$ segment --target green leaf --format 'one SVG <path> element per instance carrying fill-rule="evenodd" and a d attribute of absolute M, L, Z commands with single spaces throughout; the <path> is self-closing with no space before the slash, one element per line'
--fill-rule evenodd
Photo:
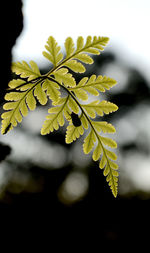
<path fill-rule="evenodd" d="M 100 161 L 99 165 L 100 169 L 103 169 L 107 163 L 107 157 L 104 155 L 103 155 Z"/>
<path fill-rule="evenodd" d="M 16 73 L 17 75 L 21 75 L 19 76 L 23 78 L 28 78 L 28 82 L 29 81 L 38 77 L 41 75 L 37 65 L 34 61 L 30 61 L 30 67 L 29 64 L 25 61 L 20 62 L 12 63 L 12 71 Z"/>
<path fill-rule="evenodd" d="M 75 60 L 70 60 L 68 61 L 64 64 L 64 65 L 69 68 L 73 71 L 77 73 L 84 73 L 86 70 L 84 66 L 79 62 Z"/>
<path fill-rule="evenodd" d="M 68 69 L 64 68 L 60 68 L 62 69 L 58 69 L 57 71 L 53 72 L 53 76 L 54 75 L 56 80 L 60 83 L 62 84 L 62 83 L 67 87 L 72 87 L 76 86 L 76 84 L 75 80 L 72 75 L 73 74 L 68 73 Z"/>
<path fill-rule="evenodd" d="M 5 96 L 5 100 L 10 101 L 17 101 L 21 99 L 23 97 L 24 93 L 18 92 L 9 92 L 11 93 L 7 93 Z"/>
<path fill-rule="evenodd" d="M 88 129 L 88 125 L 89 127 L 87 119 L 83 113 L 80 118 L 81 121 L 84 128 L 87 129 Z"/>
<path fill-rule="evenodd" d="M 104 173 L 103 171 L 104 176 L 106 176 L 106 181 L 107 181 L 114 196 L 115 197 L 117 196 L 118 188 L 118 175 L 119 177 L 118 171 L 115 171 L 118 169 L 118 165 L 110 160 L 109 161 L 109 157 L 106 154 L 106 149 L 103 148 L 103 154 L 101 160 L 99 164 L 100 169 L 104 169 Z"/>
<path fill-rule="evenodd" d="M 31 89 L 33 85 L 34 84 L 29 82 L 31 81 L 27 81 L 27 82 L 21 79 L 15 79 L 11 80 L 8 84 L 9 88 L 7 89 L 10 90 L 10 91 L 16 89 L 16 90 L 25 91 L 29 89 L 30 87 Z M 37 80 L 39 79 L 35 80 L 35 78 L 34 81 L 36 81 L 36 82 L 40 80 L 41 79 Z"/>
<path fill-rule="evenodd" d="M 41 130 L 41 134 L 43 135 L 50 134 L 48 133 L 55 131 L 53 130 L 58 130 L 59 126 L 63 126 L 65 122 L 64 120 L 63 111 L 67 104 L 68 98 L 69 97 L 64 97 L 66 98 L 60 98 L 58 105 L 58 106 L 50 108 L 48 111 L 49 115 L 47 116 L 45 121 L 44 122 L 43 126 Z"/>
<path fill-rule="evenodd" d="M 18 86 L 19 88 L 21 84 L 22 85 L 26 83 L 24 80 L 18 79 L 15 79 L 11 80 L 8 84 L 8 85 L 11 89 L 15 89 L 16 87 L 16 90 Z"/>
<path fill-rule="evenodd" d="M 25 100 L 22 100 L 20 104 L 20 107 L 19 108 L 22 115 L 22 116 L 26 117 L 28 114 L 28 110 L 27 105 Z"/>
<path fill-rule="evenodd" d="M 109 38 L 107 37 L 102 37 L 98 36 L 100 37 L 94 36 L 93 38 L 90 36 L 87 37 L 85 45 L 84 46 L 84 41 L 83 37 L 79 36 L 81 37 L 78 37 L 77 42 L 77 48 L 76 52 L 81 52 L 81 51 L 90 53 L 95 54 L 100 54 L 99 50 L 100 51 L 103 51 L 104 50 L 104 46 L 106 46 L 109 40 Z"/>
<path fill-rule="evenodd" d="M 27 95 L 26 98 L 26 102 L 30 110 L 33 110 L 31 111 L 35 110 L 36 106 L 36 101 L 33 95 L 33 90 L 30 90 Z"/>
<path fill-rule="evenodd" d="M 84 101 L 88 99 L 88 95 L 87 94 L 84 90 L 78 89 L 76 90 L 74 90 L 74 92 L 77 98 Z"/>
<path fill-rule="evenodd" d="M 83 49 L 84 45 L 84 40 L 82 36 L 79 36 L 77 40 L 77 51 L 76 49 L 77 52 Z"/>
<path fill-rule="evenodd" d="M 99 94 L 99 92 L 106 92 L 104 91 L 108 90 L 115 85 L 116 85 L 117 82 L 113 79 L 105 76 L 104 77 L 100 75 L 101 76 L 96 77 L 96 75 L 92 75 L 89 79 L 86 77 L 85 77 L 82 79 L 80 81 L 76 86 L 70 89 L 71 91 L 76 92 L 77 90 L 81 90 L 81 93 L 84 89 L 84 92 L 88 92 L 93 95 L 96 96 L 100 95 Z M 112 105 L 111 104 L 113 110 L 117 110 L 118 107 L 113 108 L 115 107 Z M 106 105 L 109 111 L 110 107 L 110 103 L 109 105 Z M 104 101 L 102 105 L 101 103 L 101 107 L 105 108 L 104 107 Z M 105 111 L 107 112 L 107 108 Z"/>
<path fill-rule="evenodd" d="M 69 97 L 68 101 L 68 105 L 74 113 L 78 114 L 79 112 L 79 107 L 76 103 L 72 97 Z"/>
<path fill-rule="evenodd" d="M 89 121 L 91 126 L 91 130 L 88 136 L 85 138 L 83 146 L 84 153 L 87 154 L 93 149 L 93 153 L 92 157 L 94 161 L 96 161 L 100 159 L 99 165 L 100 169 L 104 169 L 104 173 L 103 171 L 104 176 L 106 176 L 106 181 L 107 181 L 114 196 L 115 197 L 117 196 L 118 188 L 118 177 L 119 175 L 117 169 L 118 171 L 118 165 L 113 161 L 111 160 L 116 160 L 117 158 L 116 154 L 113 152 L 105 148 L 105 144 L 106 145 L 112 148 L 116 148 L 117 146 L 116 142 L 110 138 L 106 137 L 100 136 L 98 132 L 100 129 L 99 130 L 100 124 L 97 128 L 97 124 L 101 123 L 102 122 L 97 122 L 90 120 Z M 94 148 L 94 144 L 97 140 L 97 144 Z"/>
<path fill-rule="evenodd" d="M 87 137 L 85 139 L 83 145 L 83 150 L 85 154 L 87 154 L 93 149 L 95 141 L 96 141 L 95 133 L 91 130 Z"/>
<path fill-rule="evenodd" d="M 37 81 L 36 83 L 28 83 L 28 84 L 21 87 L 20 89 L 25 89 L 25 91 L 14 92 L 10 92 L 5 95 L 5 100 L 7 101 L 11 101 L 13 102 L 8 102 L 4 104 L 3 108 L 5 109 L 3 110 L 9 110 L 8 112 L 4 112 L 1 116 L 3 120 L 2 119 L 2 124 L 1 133 L 4 134 L 12 129 L 13 129 L 13 127 L 17 126 L 17 123 L 22 121 L 22 116 L 27 116 L 28 112 L 28 108 L 33 111 L 36 107 L 36 101 L 34 97 L 34 95 L 38 97 L 37 98 L 42 105 L 47 103 L 47 97 L 45 93 L 41 87 L 41 81 Z M 17 85 L 24 84 L 24 82 L 18 82 L 18 80 L 17 79 L 16 84 L 14 80 L 10 84 L 11 87 L 15 86 L 20 87 Z M 33 92 L 34 90 L 34 94 L 33 96 Z M 11 125 L 11 127 L 7 128 Z"/>
<path fill-rule="evenodd" d="M 109 163 L 112 169 L 114 170 L 118 170 L 118 165 L 114 162 L 110 160 Z"/>
<path fill-rule="evenodd" d="M 109 38 L 107 37 L 102 37 L 98 36 L 100 37 L 94 36 L 93 38 L 90 36 L 88 36 L 86 40 L 85 48 L 85 52 L 86 52 L 94 54 L 100 54 L 99 50 L 100 51 L 102 51 L 105 49 L 102 47 L 106 46 L 109 40 Z"/>
<path fill-rule="evenodd" d="M 34 95 L 36 96 L 38 100 L 41 105 L 45 105 L 47 102 L 47 97 L 43 89 L 42 88 L 40 83 L 38 84 L 37 84 L 34 91 Z"/>
<path fill-rule="evenodd" d="M 86 42 L 84 46 L 84 41 L 83 37 L 79 36 L 77 40 L 77 47 L 75 50 L 75 46 L 73 41 L 71 37 L 68 37 L 65 42 L 66 56 L 66 58 L 62 63 L 63 66 L 66 66 L 75 72 L 80 73 L 84 73 L 86 69 L 80 62 L 88 64 L 92 64 L 94 62 L 92 58 L 87 54 L 86 53 L 96 54 L 100 54 L 100 50 L 101 52 L 104 48 L 103 47 L 107 45 L 109 39 L 106 37 L 98 37 L 94 36 L 93 38 L 90 36 L 88 36 Z M 77 60 L 81 61 L 79 62 Z"/>
<path fill-rule="evenodd" d="M 94 161 L 100 160 L 99 159 L 102 153 L 102 148 L 100 144 L 98 143 L 96 148 L 94 149 L 92 157 Z"/>
<path fill-rule="evenodd" d="M 88 55 L 84 53 L 79 53 L 81 54 L 77 54 L 75 57 L 76 59 L 82 61 L 84 63 L 88 64 L 92 64 L 94 62 L 92 58 Z"/>
<path fill-rule="evenodd" d="M 103 116 L 104 114 L 108 114 L 114 112 L 118 110 L 118 106 L 113 103 L 112 103 L 104 100 L 100 102 L 96 105 L 95 109 L 97 113 L 99 116 Z"/>
<path fill-rule="evenodd" d="M 114 104 L 110 102 L 105 101 L 105 100 L 100 102 L 99 100 L 96 100 L 88 104 L 83 104 L 82 106 L 86 111 L 90 117 L 95 118 L 96 116 L 95 112 L 96 113 L 101 116 L 105 115 L 104 114 L 104 113 L 107 114 L 114 112 L 118 110 L 118 106 L 117 106 Z M 81 91 L 80 91 L 81 93 L 83 92 Z"/>
<path fill-rule="evenodd" d="M 105 149 L 105 152 L 107 156 L 108 157 L 112 160 L 117 160 L 117 155 L 113 152 L 109 150 Z"/>
<path fill-rule="evenodd" d="M 103 175 L 105 176 L 109 175 L 109 171 L 110 172 L 108 164 L 107 164 L 104 169 Z M 104 156 L 103 155 L 103 157 L 104 157 Z M 104 166 L 103 165 L 103 167 L 104 167 Z"/>
<path fill-rule="evenodd" d="M 97 122 L 99 121 L 92 121 L 92 123 L 95 129 L 99 132 L 103 131 L 101 132 L 106 133 L 115 133 L 116 132 L 115 128 L 112 124 L 108 123 L 105 121 Z"/>
<path fill-rule="evenodd" d="M 43 90 L 46 90 L 47 92 L 47 94 L 54 104 L 56 102 L 60 99 L 60 91 L 57 89 L 60 89 L 59 85 L 55 82 L 51 81 L 47 79 L 46 79 L 43 84 L 42 86 Z"/>
<path fill-rule="evenodd" d="M 66 56 L 66 58 L 69 58 L 72 54 L 73 56 L 73 54 L 75 50 L 74 43 L 71 37 L 68 37 L 65 42 Z"/>
<path fill-rule="evenodd" d="M 13 127 L 17 125 L 17 122 L 21 123 L 20 122 L 22 121 L 22 117 L 19 108 L 20 110 L 21 105 L 22 105 L 20 101 L 23 101 L 24 97 L 24 93 L 14 92 L 14 95 L 12 91 L 11 93 L 7 94 L 6 93 L 5 100 L 12 101 L 14 100 L 16 102 L 11 102 L 7 103 L 2 107 L 6 110 L 10 110 L 7 112 L 5 112 L 1 115 L 2 121 L 1 133 L 4 134 L 12 129 L 13 129 Z M 9 127 L 10 126 L 12 127 Z"/>
<path fill-rule="evenodd" d="M 66 132 L 66 136 L 65 140 L 67 144 L 68 144 L 74 141 L 82 135 L 83 135 L 84 131 L 84 129 L 82 125 L 78 127 L 76 127 L 72 124 L 70 124 L 67 128 Z"/>
<path fill-rule="evenodd" d="M 97 101 L 94 101 L 88 104 L 83 104 L 82 106 L 85 110 L 88 115 L 92 118 L 95 118 L 96 116 L 95 107 L 94 107 L 97 103 Z"/>
<path fill-rule="evenodd" d="M 48 52 L 44 51 L 43 54 L 43 56 L 47 58 L 54 66 L 55 67 L 61 62 L 63 58 L 63 54 L 60 52 L 61 48 L 60 45 L 59 47 L 55 39 L 51 36 L 48 38 L 47 45 L 45 47 Z"/>
<path fill-rule="evenodd" d="M 100 138 L 103 144 L 108 146 L 112 148 L 117 148 L 117 144 L 113 139 L 106 137 L 101 136 Z"/>

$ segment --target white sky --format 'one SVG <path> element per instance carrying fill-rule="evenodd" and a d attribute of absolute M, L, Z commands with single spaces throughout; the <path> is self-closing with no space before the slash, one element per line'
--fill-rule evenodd
<path fill-rule="evenodd" d="M 149 71 L 150 63 L 150 51 L 149 47 L 150 41 L 150 31 L 149 27 L 150 23 L 150 0 L 101 0 L 78 0 L 74 1 L 68 0 L 24 0 L 23 15 L 24 13 L 24 29 L 17 41 L 16 45 L 13 50 L 13 61 L 22 60 L 33 60 L 37 62 L 40 67 L 44 64 L 48 63 L 46 59 L 41 55 L 47 40 L 50 35 L 54 36 L 58 43 L 62 46 L 67 36 L 71 36 L 75 40 L 80 34 L 84 37 L 89 35 L 106 36 L 110 37 L 108 48 L 117 51 L 120 59 L 135 65 L 145 73 L 150 81 L 150 75 Z"/>

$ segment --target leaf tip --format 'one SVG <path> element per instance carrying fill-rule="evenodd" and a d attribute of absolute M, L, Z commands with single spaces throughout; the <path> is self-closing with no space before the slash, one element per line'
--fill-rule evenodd
<path fill-rule="evenodd" d="M 1 134 L 4 135 L 6 134 L 13 128 L 11 123 L 9 123 L 8 126 L 4 127 L 2 125 L 1 130 Z"/>

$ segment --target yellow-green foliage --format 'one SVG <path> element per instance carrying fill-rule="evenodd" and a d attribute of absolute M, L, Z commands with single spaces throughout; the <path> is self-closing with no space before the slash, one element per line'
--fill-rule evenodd
<path fill-rule="evenodd" d="M 117 196 L 118 186 L 118 166 L 115 162 L 117 158 L 116 154 L 110 149 L 114 149 L 118 146 L 112 138 L 104 137 L 102 133 L 108 133 L 113 134 L 115 131 L 115 127 L 111 124 L 104 121 L 93 120 L 98 116 L 102 116 L 116 111 L 119 108 L 114 104 L 104 100 L 97 99 L 92 102 L 88 103 L 88 95 L 99 96 L 101 92 L 108 90 L 117 84 L 114 79 L 102 75 L 97 76 L 93 74 L 92 76 L 82 78 L 77 85 L 74 76 L 68 71 L 70 70 L 77 73 L 84 73 L 86 70 L 85 66 L 94 62 L 90 54 L 99 55 L 107 44 L 109 40 L 107 37 L 95 37 L 88 36 L 85 42 L 82 36 L 78 37 L 76 47 L 71 37 L 68 37 L 65 42 L 66 55 L 64 58 L 60 47 L 52 36 L 50 36 L 45 47 L 46 51 L 43 52 L 43 56 L 51 62 L 53 66 L 47 74 L 43 75 L 42 76 L 37 65 L 34 61 L 30 61 L 29 64 L 25 61 L 13 63 L 12 66 L 12 72 L 14 72 L 18 75 L 18 79 L 11 80 L 8 85 L 8 92 L 5 96 L 6 103 L 4 104 L 3 109 L 8 111 L 1 114 L 2 122 L 1 133 L 5 134 L 22 121 L 23 117 L 27 116 L 29 110 L 35 110 L 37 101 L 42 105 L 46 105 L 48 98 L 52 101 L 52 107 L 48 110 L 48 114 L 41 130 L 42 135 L 48 134 L 52 132 L 65 124 L 65 120 L 69 122 L 66 131 L 66 143 L 71 143 L 84 134 L 85 130 L 89 131 L 83 142 L 83 150 L 85 154 L 92 152 L 92 157 L 95 162 L 99 160 L 99 168 L 103 169 L 103 173 L 115 197 Z M 77 114 L 79 119 L 79 125 L 77 126 L 72 122 L 71 115 L 73 113 Z M 61 94 L 62 89 L 65 90 L 65 95 Z"/>

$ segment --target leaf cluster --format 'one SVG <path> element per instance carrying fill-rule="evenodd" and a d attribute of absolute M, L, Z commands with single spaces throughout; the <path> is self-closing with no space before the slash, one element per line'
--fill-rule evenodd
<path fill-rule="evenodd" d="M 94 161 L 99 161 L 99 165 L 100 169 L 103 169 L 103 173 L 115 197 L 117 196 L 118 180 L 118 166 L 116 163 L 117 155 L 110 149 L 114 149 L 118 146 L 113 139 L 103 136 L 103 133 L 111 134 L 115 132 L 115 127 L 111 124 L 104 121 L 98 121 L 94 120 L 97 116 L 102 116 L 116 111 L 119 108 L 114 104 L 104 100 L 101 101 L 98 99 L 91 102 L 88 101 L 89 94 L 97 96 L 116 85 L 116 81 L 109 77 L 93 74 L 92 76 L 83 78 L 77 83 L 70 70 L 77 73 L 84 73 L 86 70 L 85 66 L 94 62 L 91 55 L 99 55 L 101 51 L 103 51 L 109 40 L 107 37 L 95 37 L 88 36 L 85 43 L 83 37 L 79 36 L 75 45 L 71 37 L 68 37 L 65 42 L 65 46 L 66 56 L 64 57 L 60 47 L 52 36 L 50 36 L 45 47 L 46 51 L 43 52 L 43 56 L 53 65 L 47 74 L 43 75 L 42 76 L 37 65 L 34 61 L 30 61 L 29 64 L 25 61 L 13 63 L 12 66 L 12 72 L 14 72 L 18 75 L 18 79 L 9 81 L 8 87 L 9 85 L 8 92 L 5 96 L 6 103 L 4 104 L 3 109 L 7 111 L 1 115 L 2 121 L 1 133 L 5 134 L 15 127 L 21 122 L 23 117 L 27 116 L 29 110 L 35 110 L 38 101 L 41 105 L 45 105 L 49 98 L 52 102 L 52 106 L 48 111 L 48 115 L 45 120 L 41 130 L 41 134 L 45 135 L 57 130 L 67 122 L 69 123 L 66 130 L 66 135 L 65 139 L 68 144 L 74 141 L 82 135 L 83 135 L 86 129 L 88 133 L 84 139 L 83 150 L 86 155 L 92 152 L 92 157 Z M 71 117 L 72 113 L 74 114 L 81 124 L 75 124 Z M 67 95 L 62 96 L 60 88 L 64 89 Z"/>

